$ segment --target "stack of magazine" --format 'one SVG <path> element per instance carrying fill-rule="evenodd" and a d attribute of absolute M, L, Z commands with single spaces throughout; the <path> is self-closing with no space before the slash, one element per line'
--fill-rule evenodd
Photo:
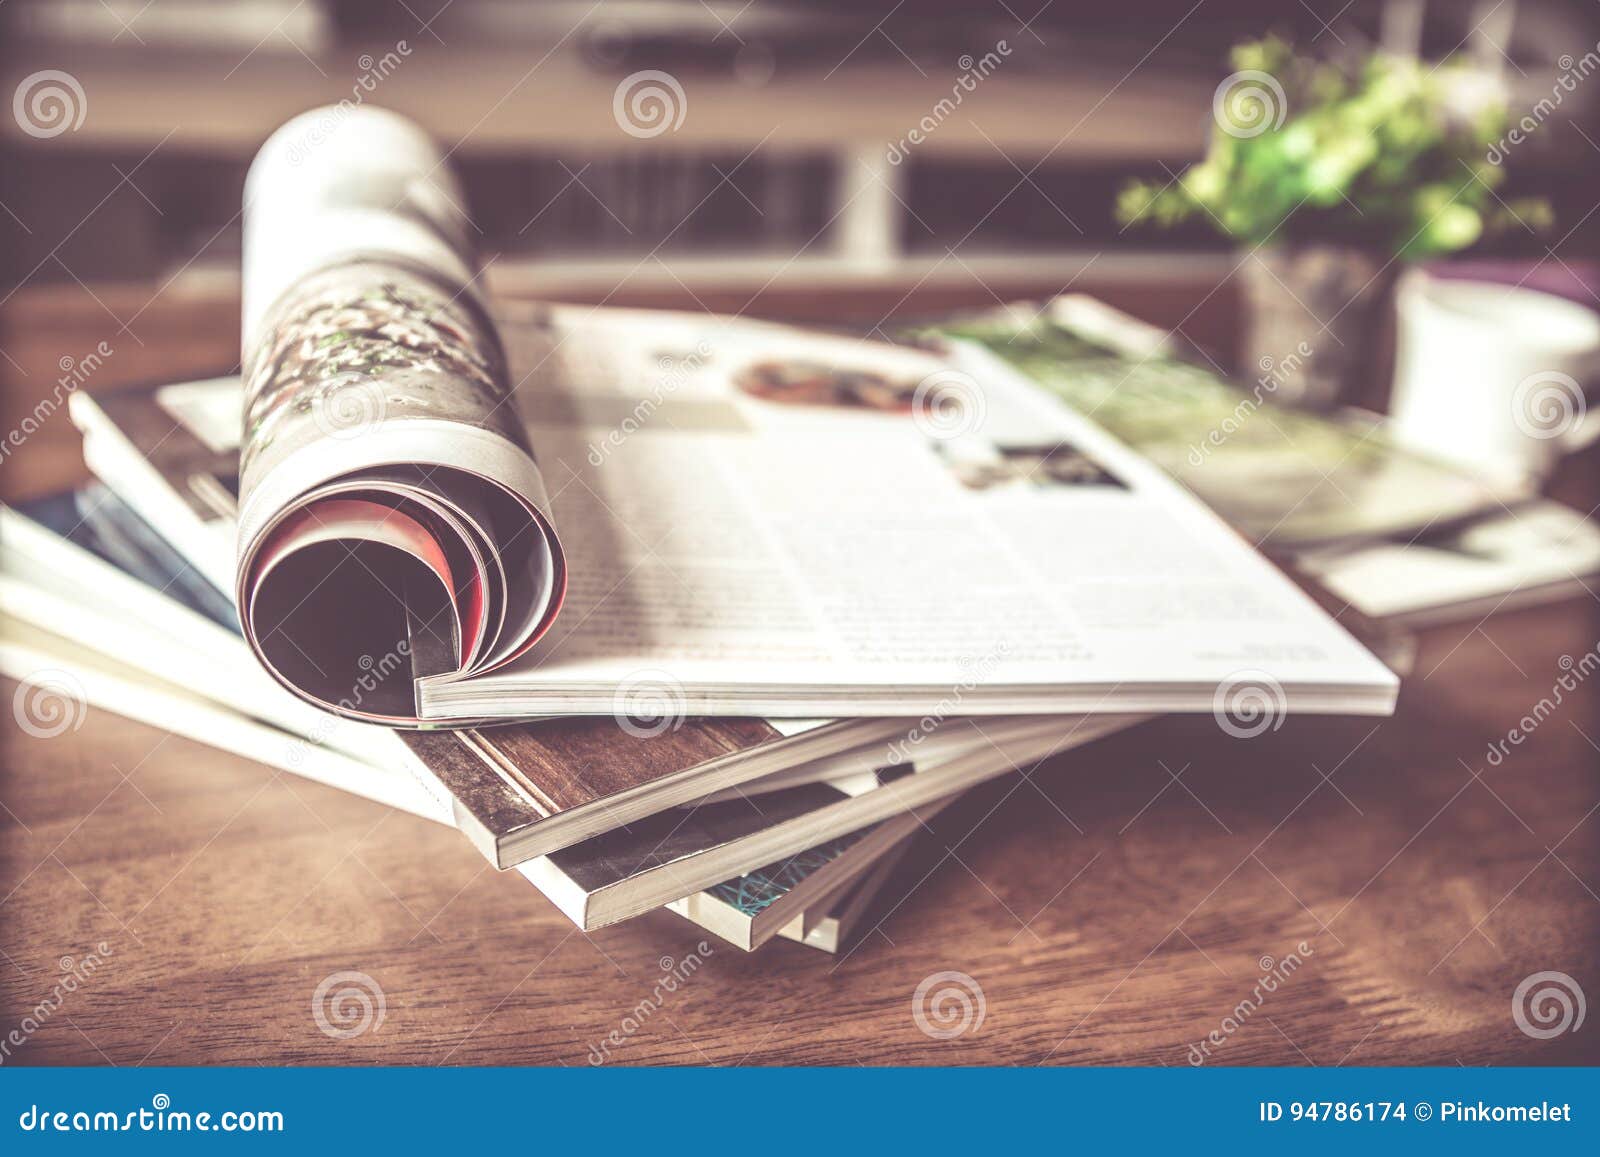
<path fill-rule="evenodd" d="M 93 483 L 0 515 L 0 671 L 26 681 L 59 676 L 100 706 L 457 828 L 496 868 L 519 872 L 577 926 L 593 930 L 664 907 L 747 950 L 780 936 L 835 950 L 923 825 L 970 788 L 1164 714 L 1389 713 L 1396 676 L 1212 509 L 1024 364 L 1019 336 L 1056 322 L 1037 309 L 894 345 L 734 318 L 493 300 L 482 287 L 460 191 L 428 138 L 400 117 L 365 107 L 305 114 L 267 142 L 246 183 L 242 374 L 70 399 Z"/>

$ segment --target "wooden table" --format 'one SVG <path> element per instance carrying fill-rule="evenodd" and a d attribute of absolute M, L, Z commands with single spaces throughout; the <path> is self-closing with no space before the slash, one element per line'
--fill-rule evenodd
<path fill-rule="evenodd" d="M 96 969 L 7 1056 L 6 1063 L 586 1064 L 613 1031 L 612 1063 L 1069 1064 L 1560 1064 L 1600 1060 L 1600 1012 L 1578 1031 L 1538 1040 L 1518 1029 L 1511 1002 L 1519 983 L 1540 971 L 1566 972 L 1593 1002 L 1600 999 L 1600 703 L 1592 684 L 1564 700 L 1496 767 L 1486 754 L 1600 638 L 1593 601 L 1582 599 L 1427 632 L 1393 720 L 1292 719 L 1255 739 L 1230 738 L 1208 717 L 1170 718 L 975 791 L 935 821 L 884 892 L 859 943 L 838 958 L 782 941 L 748 957 L 664 912 L 590 935 L 578 932 L 517 874 L 497 874 L 455 833 L 92 709 L 76 732 L 38 740 L 7 726 L 0 753 L 0 1036 L 27 1020 L 64 974 L 97 952 Z M 171 351 L 193 373 L 202 351 L 228 350 L 227 309 L 188 306 L 181 325 L 158 311 L 141 325 L 140 367 Z M 318 984 L 345 970 L 368 974 L 384 994 L 381 1024 L 348 1040 L 327 1036 L 312 1013 Z M 974 1012 L 964 1034 L 936 1040 L 913 1017 L 913 996 L 930 976 L 958 971 Z M 9 485 L 74 474 L 70 436 L 5 466 Z M 1588 509 L 1596 499 L 1592 459 L 1565 472 L 1563 494 Z M 694 954 L 704 962 L 654 1008 L 656 981 Z"/>

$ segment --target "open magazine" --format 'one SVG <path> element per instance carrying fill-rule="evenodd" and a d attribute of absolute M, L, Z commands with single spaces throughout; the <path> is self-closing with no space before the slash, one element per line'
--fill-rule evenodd
<path fill-rule="evenodd" d="M 1044 303 L 1022 302 L 941 323 L 929 336 L 964 339 L 982 345 L 1185 484 L 1254 543 L 1279 555 L 1336 544 L 1347 545 L 1447 526 L 1528 499 L 1534 491 L 1529 478 L 1478 476 L 1395 443 L 1377 415 L 1353 407 L 1320 414 L 1274 401 L 1286 373 L 1309 351 L 1287 351 L 1284 364 L 1264 363 L 1248 387 L 1228 382 L 1201 363 L 1184 359 L 1181 343 L 1174 336 L 1083 295 L 1067 294 Z"/>
<path fill-rule="evenodd" d="M 727 318 L 557 306 L 492 306 L 479 294 L 462 239 L 467 231 L 431 146 L 391 115 L 362 109 L 333 128 L 290 122 L 260 154 L 247 186 L 245 384 L 237 589 L 245 636 L 272 672 L 300 695 L 333 708 L 381 656 L 405 655 L 408 669 L 358 710 L 397 723 L 613 712 L 642 694 L 680 715 L 889 716 L 1210 711 L 1244 684 L 1288 711 L 1389 712 L 1397 689 L 1393 675 L 1184 489 L 986 350 L 957 343 L 950 356 Z"/>

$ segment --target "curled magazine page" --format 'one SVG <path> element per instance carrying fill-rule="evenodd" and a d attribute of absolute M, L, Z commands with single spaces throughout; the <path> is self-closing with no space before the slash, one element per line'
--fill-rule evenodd
<path fill-rule="evenodd" d="M 419 725 L 415 683 L 423 675 L 447 681 L 494 669 L 528 650 L 553 622 L 565 592 L 565 566 L 543 481 L 511 393 L 502 344 L 477 287 L 461 194 L 435 145 L 413 125 L 381 109 L 319 109 L 290 121 L 266 143 L 250 169 L 245 196 L 243 415 L 240 474 L 237 598 L 246 639 L 270 672 L 298 695 L 341 715 L 398 725 Z"/>

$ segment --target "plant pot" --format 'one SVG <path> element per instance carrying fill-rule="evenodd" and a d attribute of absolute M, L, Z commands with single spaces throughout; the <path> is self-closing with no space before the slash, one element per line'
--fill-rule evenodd
<path fill-rule="evenodd" d="M 1329 409 L 1350 398 L 1374 374 L 1376 339 L 1400 264 L 1382 252 L 1333 245 L 1294 244 L 1260 247 L 1246 252 L 1240 265 L 1245 311 L 1245 329 L 1242 353 L 1243 376 L 1256 381 L 1278 401 L 1313 409 Z"/>

